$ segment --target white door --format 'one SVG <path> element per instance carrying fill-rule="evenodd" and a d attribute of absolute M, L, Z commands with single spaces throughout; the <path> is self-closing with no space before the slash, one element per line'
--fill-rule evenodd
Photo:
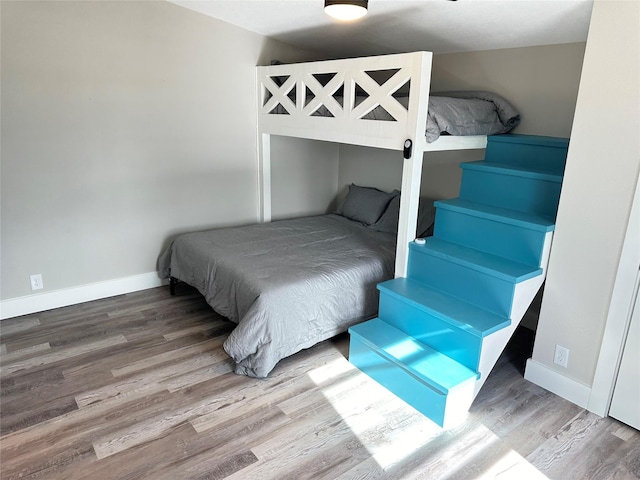
<path fill-rule="evenodd" d="M 636 290 L 635 303 L 623 352 L 620 367 L 614 389 L 609 415 L 635 428 L 640 430 L 640 302 L 638 298 L 638 290 Z"/>

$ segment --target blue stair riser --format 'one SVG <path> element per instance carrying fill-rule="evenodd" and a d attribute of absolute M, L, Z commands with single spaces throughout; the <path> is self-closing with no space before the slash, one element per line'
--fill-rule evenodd
<path fill-rule="evenodd" d="M 485 154 L 485 160 L 493 162 L 525 167 L 542 168 L 560 174 L 564 172 L 567 154 L 568 140 L 543 137 L 534 138 L 516 135 L 505 135 L 501 136 L 489 136 Z"/>
<path fill-rule="evenodd" d="M 434 236 L 450 242 L 456 243 L 526 264 L 539 266 L 542 258 L 546 232 L 530 229 L 520 226 L 471 215 L 460 212 L 437 208 L 436 213 L 436 221 L 434 227 Z"/>
<path fill-rule="evenodd" d="M 358 368 L 407 403 L 439 425 L 443 426 L 447 399 L 447 394 L 442 393 L 427 385 L 398 365 L 375 351 L 357 335 L 352 334 L 350 340 L 349 361 Z"/>
<path fill-rule="evenodd" d="M 543 215 L 555 218 L 557 211 L 561 187 L 560 183 L 519 176 L 497 174 L 493 172 L 465 169 L 463 175 L 460 191 L 460 198 L 464 199 L 536 214 Z"/>
<path fill-rule="evenodd" d="M 433 288 L 500 315 L 510 317 L 511 309 L 515 287 L 515 283 L 488 274 L 429 254 L 427 250 L 418 251 L 411 249 L 407 277 L 418 281 Z"/>
<path fill-rule="evenodd" d="M 414 306 L 400 299 L 381 290 L 378 316 L 387 323 L 400 330 L 424 344 L 446 355 L 472 370 L 477 371 L 479 363 L 482 342 L 482 338 L 459 328 L 446 320 Z"/>

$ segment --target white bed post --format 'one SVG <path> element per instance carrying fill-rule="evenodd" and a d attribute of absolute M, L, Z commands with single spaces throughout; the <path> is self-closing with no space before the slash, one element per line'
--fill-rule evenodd
<path fill-rule="evenodd" d="M 258 152 L 258 180 L 257 185 L 258 193 L 258 218 L 260 223 L 267 223 L 271 221 L 272 212 L 271 207 L 271 137 L 270 133 L 266 133 L 263 124 L 264 116 L 263 111 L 267 92 L 263 84 L 263 71 L 265 67 L 258 67 L 256 70 L 256 81 L 258 105 L 257 106 L 257 128 L 258 136 L 257 140 Z"/>
<path fill-rule="evenodd" d="M 400 214 L 399 218 L 397 242 L 395 270 L 395 277 L 406 277 L 407 271 L 409 242 L 415 240 L 422 169 L 423 151 L 413 148 L 410 158 L 403 159 L 403 170 L 402 177 Z"/>
<path fill-rule="evenodd" d="M 422 52 L 415 57 L 412 72 L 412 81 L 410 97 L 409 117 L 407 121 L 407 139 L 412 141 L 410 155 L 404 155 L 401 191 L 401 199 L 396 254 L 395 277 L 406 277 L 407 271 L 409 248 L 409 243 L 415 239 L 416 233 L 418 211 L 422 170 L 423 155 L 427 145 L 425 135 L 425 127 L 427 120 L 427 116 L 432 60 L 432 54 L 428 52 Z"/>
<path fill-rule="evenodd" d="M 259 208 L 260 206 L 259 217 L 261 223 L 266 223 L 271 221 L 271 173 L 270 150 L 270 134 L 260 133 L 259 136 L 259 154 L 260 158 L 259 169 Z"/>

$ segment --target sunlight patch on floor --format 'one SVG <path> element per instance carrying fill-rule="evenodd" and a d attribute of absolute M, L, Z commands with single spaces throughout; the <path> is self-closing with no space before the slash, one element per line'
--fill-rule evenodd
<path fill-rule="evenodd" d="M 359 371 L 345 360 L 338 360 L 309 372 L 309 376 L 321 389 L 322 394 L 365 448 L 369 451 L 378 464 L 384 469 L 401 461 L 426 444 L 433 438 L 442 433 L 442 429 L 373 380 Z M 335 374 L 334 380 L 331 379 L 330 374 Z"/>
<path fill-rule="evenodd" d="M 328 362 L 320 367 L 314 369 L 307 373 L 309 377 L 316 385 L 320 386 L 328 382 L 334 381 L 339 377 L 354 371 L 355 367 L 342 357 Z"/>
<path fill-rule="evenodd" d="M 319 387 L 322 394 L 352 433 L 371 455 L 372 460 L 384 470 L 403 470 L 403 463 L 411 464 L 410 471 L 418 478 L 446 465 L 472 463 L 474 458 L 482 455 L 484 450 L 494 448 L 501 439 L 481 423 L 465 428 L 464 424 L 457 429 L 444 430 L 352 365 L 345 359 L 337 359 L 309 372 L 308 376 Z M 510 450 L 501 459 L 475 478 L 482 479 L 502 479 L 523 478 L 535 480 L 549 480 L 515 451 Z M 433 441 L 437 454 L 428 445 Z M 455 441 L 458 435 L 461 441 Z"/>
<path fill-rule="evenodd" d="M 487 480 L 491 479 L 500 480 L 523 479 L 532 480 L 548 480 L 548 477 L 539 471 L 524 458 L 515 451 L 511 450 L 506 454 L 500 460 L 491 466 L 490 469 L 482 473 L 477 480 Z"/>

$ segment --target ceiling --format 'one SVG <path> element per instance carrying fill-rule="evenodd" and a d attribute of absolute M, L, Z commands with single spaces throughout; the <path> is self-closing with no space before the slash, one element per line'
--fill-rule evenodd
<path fill-rule="evenodd" d="M 323 13 L 323 0 L 167 0 L 173 3 L 269 37 L 303 48 L 321 52 L 324 56 L 334 58 L 425 50 L 437 53 L 446 53 L 578 42 L 586 41 L 593 0 L 412 0 L 369 0 L 369 13 L 362 19 L 349 23 L 341 23 L 333 20 Z"/>

